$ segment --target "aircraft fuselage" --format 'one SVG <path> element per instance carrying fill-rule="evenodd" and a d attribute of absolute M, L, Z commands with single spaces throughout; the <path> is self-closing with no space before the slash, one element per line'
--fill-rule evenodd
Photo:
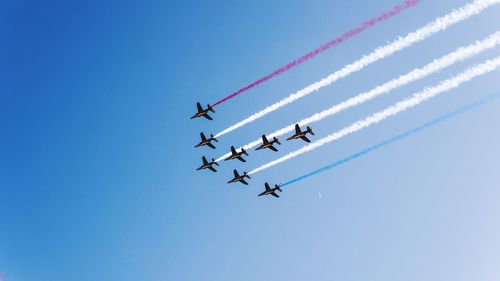
<path fill-rule="evenodd" d="M 301 138 L 306 136 L 306 133 L 305 132 L 301 132 L 303 133 L 296 134 L 292 136 L 289 138 L 288 139 L 288 140 L 297 139 Z"/>
<path fill-rule="evenodd" d="M 208 139 L 208 140 L 200 142 L 200 143 L 195 146 L 196 147 L 204 146 L 209 144 L 211 143 L 211 139 Z"/>
<path fill-rule="evenodd" d="M 200 170 L 209 168 L 213 165 L 211 164 L 205 164 L 197 168 L 197 170 Z"/>
<path fill-rule="evenodd" d="M 233 183 L 238 182 L 243 180 L 243 177 L 239 177 L 231 179 L 228 183 Z"/>
<path fill-rule="evenodd" d="M 270 189 L 272 190 L 267 190 L 259 194 L 258 196 L 261 196 L 272 195 L 276 197 L 279 197 L 276 193 L 275 191 L 278 189 Z"/>
<path fill-rule="evenodd" d="M 269 148 L 273 146 L 274 142 L 274 141 L 272 142 L 268 142 L 270 143 L 263 144 L 259 147 L 255 150 L 257 150 Z"/>
<path fill-rule="evenodd" d="M 237 154 L 232 155 L 225 159 L 229 160 L 236 159 L 239 157 L 241 157 L 241 153 L 237 153 Z"/>
<path fill-rule="evenodd" d="M 204 111 L 199 112 L 192 116 L 191 119 L 197 118 L 202 116 L 208 113 L 208 110 L 204 110 Z"/>
<path fill-rule="evenodd" d="M 197 170 L 208 169 L 213 169 L 213 165 L 217 163 L 213 162 L 208 162 L 210 163 L 206 163 L 197 168 Z"/>

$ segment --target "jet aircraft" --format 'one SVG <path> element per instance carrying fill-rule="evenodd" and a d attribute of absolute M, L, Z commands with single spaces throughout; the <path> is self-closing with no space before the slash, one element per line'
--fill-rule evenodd
<path fill-rule="evenodd" d="M 275 184 L 275 187 L 273 188 L 272 189 L 266 181 L 265 186 L 265 191 L 259 194 L 258 195 L 258 196 L 271 195 L 277 198 L 281 197 L 275 192 L 278 191 L 282 192 L 280 186 Z"/>
<path fill-rule="evenodd" d="M 215 113 L 212 106 L 208 104 L 206 109 L 203 109 L 200 103 L 198 101 L 197 103 L 197 110 L 198 110 L 196 114 L 191 117 L 191 119 L 197 118 L 202 116 L 208 119 L 209 120 L 213 120 L 213 118 L 212 117 L 208 115 L 209 110 L 210 111 L 214 113 Z"/>
<path fill-rule="evenodd" d="M 277 151 L 279 151 L 272 145 L 275 143 L 282 145 L 276 137 L 273 137 L 273 139 L 270 143 L 267 139 L 265 135 L 262 135 L 262 142 L 264 142 L 260 146 L 256 148 L 256 150 L 260 150 L 263 149 L 268 148 L 276 152 Z"/>
<path fill-rule="evenodd" d="M 249 156 L 248 155 L 247 151 L 243 148 L 242 147 L 240 152 L 237 152 L 234 146 L 231 146 L 231 152 L 232 154 L 228 157 L 224 159 L 225 161 L 235 159 L 237 159 L 243 162 L 247 162 L 246 161 L 242 156 L 243 154 L 247 156 Z"/>
<path fill-rule="evenodd" d="M 210 147 L 214 149 L 217 148 L 210 142 L 213 141 L 218 142 L 218 141 L 211 133 L 210 138 L 207 139 L 204 134 L 203 132 L 200 133 L 201 141 L 201 142 L 194 146 L 196 147 L 194 148 L 198 147 L 203 146 L 205 145 Z"/>
<path fill-rule="evenodd" d="M 296 124 L 295 127 L 295 134 L 288 138 L 287 137 L 287 141 L 300 138 L 305 141 L 307 142 L 311 142 L 306 136 L 308 133 L 312 135 L 315 135 L 311 128 L 308 125 L 307 128 L 305 131 L 301 131 L 301 130 L 298 124 Z"/>
<path fill-rule="evenodd" d="M 236 169 L 234 171 L 233 169 L 234 177 L 234 178 L 227 182 L 229 183 L 240 182 L 246 185 L 248 185 L 248 184 L 245 180 L 245 178 L 251 179 L 247 172 L 243 172 L 242 176 L 241 174 L 240 176 Z"/>
<path fill-rule="evenodd" d="M 202 158 L 203 164 L 195 170 L 209 169 L 213 171 L 213 172 L 217 172 L 217 170 L 212 166 L 215 165 L 219 166 L 219 165 L 212 157 L 212 161 L 210 162 L 208 162 L 204 155 Z"/>

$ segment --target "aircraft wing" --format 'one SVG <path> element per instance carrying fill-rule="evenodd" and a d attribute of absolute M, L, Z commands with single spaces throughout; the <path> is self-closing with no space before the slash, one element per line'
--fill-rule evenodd
<path fill-rule="evenodd" d="M 266 137 L 265 135 L 262 136 L 263 144 L 267 144 L 269 142 Z"/>
<path fill-rule="evenodd" d="M 205 113 L 204 115 L 203 113 L 203 117 L 207 118 L 209 120 L 213 120 L 213 118 L 209 116 L 209 115 Z"/>
<path fill-rule="evenodd" d="M 209 143 L 207 143 L 207 146 L 212 147 L 210 148 L 215 149 L 216 148 L 213 144 Z"/>
<path fill-rule="evenodd" d="M 301 139 L 307 142 L 311 142 L 306 136 L 302 136 Z"/>
<path fill-rule="evenodd" d="M 298 124 L 295 125 L 295 130 L 296 134 L 297 134 L 301 133 L 301 130 Z"/>
<path fill-rule="evenodd" d="M 198 112 L 202 112 L 203 110 L 203 109 L 200 103 L 198 101 L 197 106 Z"/>
<path fill-rule="evenodd" d="M 276 152 L 279 151 L 273 146 L 269 146 L 269 150 L 270 149 Z"/>
<path fill-rule="evenodd" d="M 272 193 L 271 194 L 271 195 L 277 198 L 281 197 L 280 196 L 274 192 Z"/>
<path fill-rule="evenodd" d="M 248 185 L 248 184 L 245 180 L 241 180 L 240 182 L 246 185 Z"/>
<path fill-rule="evenodd" d="M 239 177 L 239 175 L 237 171 L 238 170 L 233 170 L 233 173 L 235 177 Z"/>
<path fill-rule="evenodd" d="M 265 188 L 266 190 L 270 190 L 271 189 L 267 182 L 265 184 Z"/>
<path fill-rule="evenodd" d="M 235 146 L 231 146 L 231 151 L 232 155 L 238 154 L 237 153 L 237 152 L 235 148 L 233 147 Z"/>
<path fill-rule="evenodd" d="M 202 160 L 204 164 L 208 164 L 208 162 L 206 158 L 205 157 L 204 155 L 202 158 Z"/>
<path fill-rule="evenodd" d="M 246 160 L 240 156 L 241 157 L 237 157 L 237 159 L 243 162 L 246 162 Z"/>
<path fill-rule="evenodd" d="M 214 172 L 217 172 L 217 170 L 211 166 L 207 167 Z"/>
<path fill-rule="evenodd" d="M 201 132 L 200 135 L 202 141 L 206 141 L 206 138 L 203 132 Z"/>

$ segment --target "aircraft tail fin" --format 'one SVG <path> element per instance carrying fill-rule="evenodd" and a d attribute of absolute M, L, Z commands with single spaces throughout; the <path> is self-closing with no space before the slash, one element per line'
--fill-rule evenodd
<path fill-rule="evenodd" d="M 315 135 L 315 134 L 309 126 L 307 128 L 307 133 L 308 131 L 311 135 Z"/>
<path fill-rule="evenodd" d="M 216 142 L 218 142 L 218 141 L 214 136 L 212 133 L 211 135 L 210 135 L 212 140 Z"/>
<path fill-rule="evenodd" d="M 252 179 L 251 178 L 245 170 L 244 175 L 244 177 L 247 177 L 248 179 Z"/>
<path fill-rule="evenodd" d="M 248 155 L 247 151 L 243 148 L 242 147 L 241 152 L 247 156 L 248 156 Z"/>
<path fill-rule="evenodd" d="M 211 105 L 207 104 L 207 109 L 212 112 L 215 113 L 215 111 Z"/>
<path fill-rule="evenodd" d="M 220 165 L 214 160 L 216 159 L 212 158 L 213 165 L 214 163 L 217 167 L 218 166 Z"/>
<path fill-rule="evenodd" d="M 283 192 L 279 186 L 277 186 L 276 189 L 277 190 L 281 192 Z"/>
<path fill-rule="evenodd" d="M 281 144 L 277 138 L 275 137 L 273 137 L 274 142 L 278 143 L 277 144 L 281 145 Z"/>

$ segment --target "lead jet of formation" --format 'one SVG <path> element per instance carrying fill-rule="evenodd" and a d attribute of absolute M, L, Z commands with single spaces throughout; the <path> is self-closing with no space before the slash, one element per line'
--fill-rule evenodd
<path fill-rule="evenodd" d="M 243 148 L 242 147 L 240 152 L 237 152 L 234 146 L 231 146 L 231 155 L 223 160 L 225 161 L 235 159 L 237 159 L 243 162 L 247 162 L 246 161 L 242 156 L 243 155 L 249 156 L 248 155 L 247 151 Z"/>
<path fill-rule="evenodd" d="M 196 114 L 191 117 L 191 119 L 197 118 L 202 116 L 208 119 L 209 120 L 213 120 L 213 118 L 212 117 L 208 115 L 209 110 L 210 111 L 214 113 L 215 113 L 212 106 L 208 104 L 206 109 L 203 109 L 200 103 L 198 101 L 197 103 L 197 110 L 198 110 Z"/>
<path fill-rule="evenodd" d="M 200 133 L 201 141 L 201 142 L 194 146 L 196 147 L 194 148 L 206 145 L 207 146 L 212 147 L 210 148 L 214 149 L 216 148 L 211 142 L 213 141 L 218 142 L 218 141 L 211 133 L 210 138 L 207 139 L 204 134 L 203 132 Z"/>
<path fill-rule="evenodd" d="M 214 165 L 220 166 L 219 165 L 212 157 L 212 161 L 210 162 L 208 162 L 204 155 L 202 158 L 203 164 L 195 170 L 209 169 L 214 172 L 218 172 L 217 171 L 213 166 Z"/>
<path fill-rule="evenodd" d="M 248 184 L 245 180 L 245 178 L 251 179 L 247 172 L 243 172 L 242 176 L 241 174 L 240 176 L 236 169 L 233 170 L 234 176 L 235 177 L 227 182 L 229 183 L 240 182 L 244 184 L 244 185 L 248 185 Z"/>
<path fill-rule="evenodd" d="M 272 189 L 266 181 L 265 186 L 265 191 L 261 192 L 263 193 L 258 194 L 258 196 L 271 195 L 277 198 L 281 197 L 275 192 L 278 191 L 282 192 L 280 186 L 275 184 L 275 187 L 273 188 Z"/>
<path fill-rule="evenodd" d="M 268 141 L 265 135 L 262 135 L 262 142 L 263 142 L 260 146 L 256 148 L 256 150 L 260 150 L 263 149 L 268 148 L 276 152 L 277 151 L 279 151 L 272 145 L 275 143 L 281 145 L 281 144 L 277 138 L 275 137 L 274 136 L 272 141 Z"/>
<path fill-rule="evenodd" d="M 298 124 L 296 124 L 295 127 L 295 134 L 288 138 L 287 137 L 287 141 L 300 138 L 305 141 L 307 142 L 311 142 L 306 136 L 308 133 L 312 135 L 315 135 L 311 128 L 308 126 L 306 130 L 302 132 Z"/>

